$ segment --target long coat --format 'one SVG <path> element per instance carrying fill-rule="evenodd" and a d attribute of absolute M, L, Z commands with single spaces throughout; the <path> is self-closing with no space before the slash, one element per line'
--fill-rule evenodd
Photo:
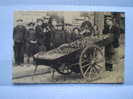
<path fill-rule="evenodd" d="M 112 42 L 114 48 L 118 48 L 119 46 L 119 42 L 120 32 L 120 28 L 118 28 L 118 27 L 113 25 L 110 29 L 109 26 L 105 26 L 104 31 L 103 29 L 103 34 L 113 34 L 114 42 L 113 40 L 113 44 Z"/>
<path fill-rule="evenodd" d="M 38 40 L 37 39 L 36 35 L 37 37 L 37 35 L 35 30 L 33 29 L 28 29 L 26 33 L 26 38 L 27 42 L 34 41 Z"/>
<path fill-rule="evenodd" d="M 33 29 L 28 29 L 26 34 L 26 38 L 27 44 L 26 43 L 27 47 L 26 50 L 27 48 L 27 54 L 28 56 L 32 56 L 36 53 L 38 52 L 37 39 L 36 31 Z"/>
<path fill-rule="evenodd" d="M 43 27 L 41 25 L 37 25 L 35 29 L 37 34 L 37 38 L 39 45 L 44 45 L 45 37 L 45 35 L 43 31 Z"/>
<path fill-rule="evenodd" d="M 15 63 L 19 65 L 20 64 L 24 62 L 24 52 L 25 40 L 25 36 L 26 30 L 25 26 L 21 25 L 16 25 L 18 26 L 14 27 L 13 33 L 14 47 L 14 53 Z"/>
<path fill-rule="evenodd" d="M 43 33 L 43 29 L 42 25 L 37 25 L 35 29 L 35 30 L 37 34 L 37 40 L 39 48 L 39 51 L 45 51 L 46 50 L 45 43 L 45 39 L 46 39 L 44 31 Z"/>
<path fill-rule="evenodd" d="M 112 64 L 113 60 L 114 50 L 114 48 L 118 48 L 119 46 L 119 41 L 120 29 L 118 27 L 114 26 L 113 25 L 110 29 L 109 26 L 106 26 L 103 31 L 103 34 L 113 34 L 113 39 L 114 39 L 112 43 L 106 46 L 105 47 L 105 57 L 106 63 L 108 63 Z"/>
<path fill-rule="evenodd" d="M 25 36 L 26 30 L 25 26 L 21 25 L 16 25 L 18 26 L 14 27 L 13 34 L 13 38 L 14 42 L 20 43 L 24 43 L 25 41 Z"/>

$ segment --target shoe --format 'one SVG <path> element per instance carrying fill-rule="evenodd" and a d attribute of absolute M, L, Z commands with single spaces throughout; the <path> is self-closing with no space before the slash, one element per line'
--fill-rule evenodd
<path fill-rule="evenodd" d="M 113 65 L 113 64 L 106 63 L 105 66 L 106 71 L 111 71 L 109 72 L 113 71 L 113 67 L 112 69 Z"/>
<path fill-rule="evenodd" d="M 113 64 L 109 64 L 109 70 L 110 72 L 113 71 Z"/>

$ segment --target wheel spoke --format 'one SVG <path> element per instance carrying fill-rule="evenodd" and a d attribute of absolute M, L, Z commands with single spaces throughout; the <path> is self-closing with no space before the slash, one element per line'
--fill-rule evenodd
<path fill-rule="evenodd" d="M 99 56 L 95 57 L 92 59 L 96 61 L 94 62 L 103 62 L 105 60 L 101 57 L 97 57 Z"/>
<path fill-rule="evenodd" d="M 93 65 L 92 70 L 93 68 L 93 73 L 96 73 L 97 71 L 95 67 Z"/>
<path fill-rule="evenodd" d="M 90 65 L 91 64 L 85 64 L 87 65 L 83 65 L 82 68 L 84 68 Z"/>
<path fill-rule="evenodd" d="M 88 78 L 91 79 L 92 69 L 91 67 L 89 74 L 88 72 Z"/>
<path fill-rule="evenodd" d="M 101 63 L 105 60 L 103 59 L 98 59 L 100 60 L 96 59 L 95 58 L 95 62 L 96 64 Z"/>
<path fill-rule="evenodd" d="M 95 67 L 93 67 L 90 75 L 92 75 L 90 76 L 92 81 L 92 78 L 93 80 L 97 78 L 98 77 L 98 73 Z M 93 75 L 93 77 L 91 76 Z M 92 71 L 93 71 L 93 72 L 92 73 Z M 95 72 L 94 73 L 94 71 L 95 71 Z"/>
<path fill-rule="evenodd" d="M 93 72 L 93 79 L 96 79 L 98 75 L 97 69 L 94 67 L 93 66 L 93 70 L 95 70 L 95 72 Z"/>
<path fill-rule="evenodd" d="M 89 69 L 92 70 L 90 69 L 91 67 L 90 65 L 84 73 L 85 76 L 86 74 L 89 70 Z"/>
<path fill-rule="evenodd" d="M 100 68 L 98 69 L 102 69 L 103 67 L 101 65 L 97 64 L 95 66 Z"/>
<path fill-rule="evenodd" d="M 84 65 L 90 64 L 89 65 L 91 64 L 89 60 L 83 60 L 85 61 L 81 61 L 83 62 L 81 63 L 84 68 Z M 85 67 L 86 67 L 86 66 L 85 65 Z"/>
<path fill-rule="evenodd" d="M 92 68 L 91 75 L 91 79 L 95 79 L 96 73 L 95 74 L 93 70 L 95 69 L 93 68 Z"/>
<path fill-rule="evenodd" d="M 97 73 L 100 73 L 99 69 L 94 66 L 94 70 L 95 69 Z"/>

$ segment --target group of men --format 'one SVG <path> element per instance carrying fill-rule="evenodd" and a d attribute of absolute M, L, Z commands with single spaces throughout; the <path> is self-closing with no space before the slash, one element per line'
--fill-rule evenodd
<path fill-rule="evenodd" d="M 25 26 L 22 19 L 20 19 L 16 20 L 17 24 L 14 28 L 13 32 L 14 46 L 14 51 L 15 63 L 16 65 L 20 65 L 24 63 L 24 54 L 27 54 L 28 58 L 27 57 L 27 62 L 30 62 L 30 57 L 31 57 L 36 53 L 40 51 L 49 50 L 50 48 L 50 34 L 48 28 L 48 23 L 42 19 L 40 18 L 36 20 L 36 25 L 34 22 L 30 22 Z"/>
<path fill-rule="evenodd" d="M 13 34 L 14 46 L 14 51 L 15 63 L 16 65 L 20 65 L 24 63 L 24 54 L 26 53 L 28 57 L 27 60 L 29 63 L 31 57 L 38 52 L 43 51 L 47 51 L 51 49 L 55 48 L 64 43 L 68 43 L 73 41 L 77 39 L 79 39 L 80 35 L 91 36 L 91 35 L 95 35 L 96 31 L 89 20 L 89 17 L 85 17 L 85 19 L 83 23 L 81 25 L 79 29 L 79 27 L 71 28 L 73 26 L 70 24 L 65 24 L 61 25 L 57 24 L 57 20 L 53 18 L 45 19 L 38 19 L 37 18 L 36 23 L 31 22 L 27 24 L 27 29 L 23 24 L 23 20 L 21 19 L 16 20 L 17 24 L 14 28 Z M 110 17 L 106 19 L 106 26 L 103 31 L 103 34 L 106 34 L 110 33 L 114 35 L 114 42 L 111 44 L 105 47 L 105 58 L 106 60 L 105 65 L 105 69 L 108 71 L 112 71 L 113 67 L 112 58 L 112 54 L 113 56 L 112 50 L 119 47 L 119 32 L 120 34 L 119 28 L 114 25 L 111 17 Z"/>

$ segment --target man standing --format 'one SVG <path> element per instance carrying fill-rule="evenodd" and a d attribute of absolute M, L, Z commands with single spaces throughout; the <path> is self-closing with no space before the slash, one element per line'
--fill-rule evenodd
<path fill-rule="evenodd" d="M 55 37 L 57 29 L 57 20 L 54 18 L 50 17 L 49 20 L 48 24 L 50 32 L 49 30 L 49 32 L 51 36 L 50 39 L 50 49 L 55 48 L 56 47 L 55 40 L 56 37 Z"/>
<path fill-rule="evenodd" d="M 46 51 L 50 50 L 51 48 L 50 49 L 51 36 L 50 30 L 48 22 L 49 20 L 48 21 L 49 17 L 47 16 L 43 18 L 44 20 L 42 25 L 44 34 L 45 35 L 45 39 L 44 42 L 45 40 Z"/>
<path fill-rule="evenodd" d="M 112 71 L 113 69 L 113 55 L 115 59 L 115 62 L 118 66 L 118 60 L 119 62 L 118 58 L 119 60 L 118 50 L 119 46 L 119 42 L 120 28 L 114 25 L 113 22 L 112 17 L 106 17 L 106 21 L 105 19 L 106 24 L 104 30 L 103 29 L 103 34 L 112 34 L 113 36 L 113 40 L 114 38 L 113 42 L 105 47 L 105 67 L 106 71 Z"/>
<path fill-rule="evenodd" d="M 26 37 L 27 41 L 26 39 L 27 43 L 27 53 L 28 59 L 27 57 L 27 62 L 30 63 L 30 58 L 33 58 L 33 55 L 37 53 L 38 51 L 37 40 L 36 35 L 37 37 L 36 32 L 34 28 L 34 25 L 36 25 L 32 22 L 31 21 L 28 25 L 28 29 L 26 35 Z"/>
<path fill-rule="evenodd" d="M 24 25 L 23 24 L 23 20 L 22 19 L 18 19 L 17 21 L 17 25 L 18 26 L 14 27 L 13 34 L 14 45 L 14 49 L 15 63 L 16 65 L 20 65 L 24 63 L 24 49 L 25 37 L 26 29 Z"/>
<path fill-rule="evenodd" d="M 39 51 L 46 51 L 45 42 L 45 38 L 46 40 L 45 36 L 44 31 L 42 24 L 43 24 L 43 20 L 39 18 L 38 20 L 37 18 L 37 26 L 36 24 L 35 30 L 37 34 L 37 40 L 39 48 Z"/>

